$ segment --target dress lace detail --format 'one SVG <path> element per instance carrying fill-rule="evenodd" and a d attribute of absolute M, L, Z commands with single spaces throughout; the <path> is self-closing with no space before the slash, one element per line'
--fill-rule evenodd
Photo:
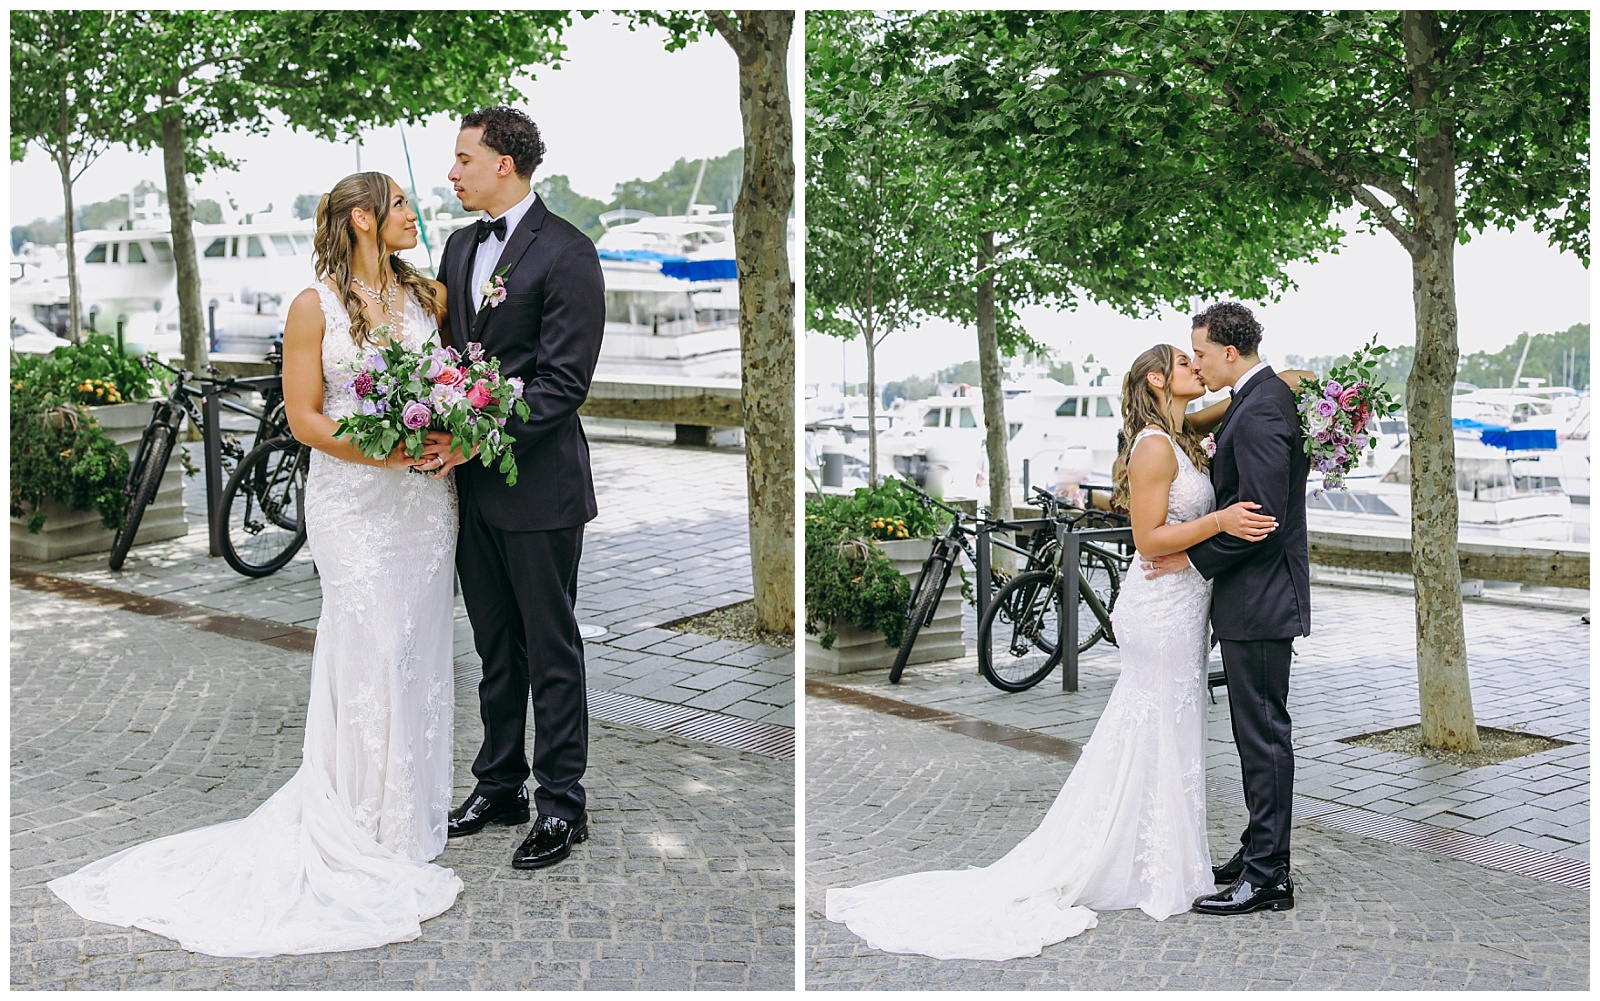
<path fill-rule="evenodd" d="M 1148 581 L 1138 572 L 1128 574 L 1112 616 L 1122 654 L 1122 673 L 1088 744 L 1041 824 L 1005 856 L 987 867 L 917 873 L 826 892 L 826 915 L 883 951 L 921 954 L 943 959 L 1003 960 L 1038 955 L 1042 948 L 1096 926 L 1095 910 L 1137 908 L 1158 920 L 1188 910 L 1195 897 L 1213 892 L 1205 817 L 1203 692 L 1207 660 L 1211 585 L 1192 568 Z M 1175 445 L 1179 468 L 1169 492 L 1167 524 L 1189 521 L 1209 513 L 1215 504 L 1210 482 Z M 1150 428 L 1136 440 L 1160 432 Z"/>
<path fill-rule="evenodd" d="M 348 462 L 317 451 L 312 453 L 305 504 L 309 543 L 320 574 L 324 602 L 313 655 L 302 765 L 289 781 L 246 818 L 159 839 L 124 850 L 48 885 L 85 919 L 149 930 L 175 939 L 188 950 L 221 956 L 263 956 L 357 950 L 418 938 L 421 922 L 451 907 L 462 885 L 452 871 L 428 863 L 444 850 L 452 780 L 452 585 L 457 522 L 454 481 Z M 324 413 L 333 418 L 352 412 L 355 397 L 343 388 L 350 374 L 340 367 L 362 353 L 349 339 L 349 318 L 333 293 L 317 285 L 326 323 L 323 343 Z M 398 337 L 412 349 L 427 343 L 435 325 L 409 295 Z"/>

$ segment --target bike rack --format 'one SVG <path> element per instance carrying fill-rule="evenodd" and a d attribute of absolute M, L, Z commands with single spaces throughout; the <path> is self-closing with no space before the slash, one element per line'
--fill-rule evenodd
<path fill-rule="evenodd" d="M 1111 528 L 1074 531 L 1064 522 L 1046 518 L 1006 521 L 1001 531 L 1029 531 L 1054 525 L 1062 554 L 1062 566 L 1077 568 L 1080 559 L 1081 543 L 1085 539 L 1096 542 L 1133 542 L 1132 528 Z M 1076 639 L 1078 616 L 1078 603 L 1073 592 L 1079 590 L 1079 576 L 1076 570 L 1073 574 L 1061 573 L 1062 617 L 1058 641 L 1062 650 L 1063 675 L 1062 688 L 1063 692 L 1076 692 L 1078 688 L 1078 653 Z M 976 538 L 977 568 L 977 584 L 975 588 L 980 623 L 988 606 L 991 556 L 988 526 L 980 522 Z"/>
<path fill-rule="evenodd" d="M 203 436 L 203 449 L 206 466 L 206 497 L 208 532 L 208 555 L 213 558 L 222 556 L 221 540 L 226 530 L 225 513 L 219 509 L 224 485 L 221 481 L 221 455 L 220 396 L 250 389 L 259 390 L 281 387 L 282 376 L 269 375 L 234 379 L 226 385 L 209 384 L 201 397 L 202 413 L 205 426 Z"/>

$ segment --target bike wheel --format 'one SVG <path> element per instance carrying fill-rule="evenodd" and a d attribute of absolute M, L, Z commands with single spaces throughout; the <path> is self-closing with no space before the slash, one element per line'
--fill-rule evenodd
<path fill-rule="evenodd" d="M 1119 595 L 1121 574 L 1117 561 L 1107 554 L 1093 549 L 1082 549 L 1080 553 L 1080 573 L 1109 616 Z M 1092 612 L 1080 589 L 1078 597 L 1078 649 L 1081 654 L 1103 638 L 1116 645 L 1115 638 Z"/>
<path fill-rule="evenodd" d="M 146 439 L 140 447 L 134 468 L 130 470 L 129 487 L 129 503 L 122 526 L 114 536 L 108 563 L 111 570 L 120 571 L 136 537 L 144 512 L 158 493 L 173 446 L 173 429 L 165 425 L 157 425 L 147 429 Z"/>
<path fill-rule="evenodd" d="M 251 450 L 229 479 L 221 498 L 225 521 L 221 544 L 223 558 L 239 573 L 255 577 L 271 575 L 290 561 L 306 540 L 303 507 L 307 466 L 305 448 L 293 438 L 277 438 L 261 443 Z"/>
<path fill-rule="evenodd" d="M 1022 573 L 1008 581 L 992 599 L 978 627 L 977 644 L 980 671 L 990 683 L 1004 691 L 1019 692 L 1034 686 L 1054 669 L 1059 659 L 1060 599 L 1053 572 L 1040 570 Z"/>
<path fill-rule="evenodd" d="M 907 626 L 889 674 L 890 684 L 898 684 L 921 629 L 931 618 L 949 575 L 942 573 L 938 563 L 931 555 L 920 576 L 917 593 L 913 595 Z"/>

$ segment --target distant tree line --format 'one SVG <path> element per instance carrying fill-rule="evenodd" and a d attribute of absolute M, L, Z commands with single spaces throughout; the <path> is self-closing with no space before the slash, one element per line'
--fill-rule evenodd
<path fill-rule="evenodd" d="M 682 215 L 687 213 L 691 194 L 698 204 L 715 206 L 715 212 L 730 213 L 738 195 L 743 165 L 743 149 L 736 148 L 727 154 L 706 160 L 705 176 L 696 195 L 695 184 L 700 168 L 700 159 L 679 159 L 674 165 L 654 179 L 635 179 L 616 184 L 609 202 L 573 192 L 568 175 L 551 175 L 535 181 L 534 188 L 550 210 L 576 225 L 594 240 L 605 231 L 598 217 L 603 213 L 623 208 L 639 210 L 658 215 Z M 432 191 L 444 200 L 441 210 L 460 216 L 463 211 L 452 190 L 445 187 L 435 187 Z"/>
<path fill-rule="evenodd" d="M 1546 385 L 1565 385 L 1581 390 L 1591 386 L 1590 351 L 1590 324 L 1579 323 L 1563 331 L 1519 336 L 1497 351 L 1483 351 L 1461 356 L 1458 365 L 1456 380 L 1485 388 L 1511 387 L 1521 360 L 1521 377 L 1544 379 Z M 1376 362 L 1379 375 L 1397 399 L 1404 400 L 1407 376 L 1410 371 L 1415 353 L 1414 345 L 1398 345 Z M 1286 366 L 1325 372 L 1333 365 L 1349 361 L 1347 356 L 1300 356 L 1291 354 L 1284 357 Z M 1524 340 L 1528 340 L 1527 355 L 1523 360 Z"/>
<path fill-rule="evenodd" d="M 111 199 L 77 206 L 74 213 L 74 232 L 95 229 L 115 229 L 129 219 L 129 202 L 127 196 L 119 196 Z M 24 225 L 11 226 L 11 249 L 15 254 L 26 242 L 41 246 L 52 246 L 65 241 L 65 224 L 64 215 L 49 219 L 40 217 Z M 211 199 L 199 199 L 194 202 L 195 222 L 222 223 L 221 204 Z M 135 185 L 132 193 L 136 204 L 141 202 L 145 194 L 154 192 L 165 202 L 166 192 L 151 181 L 142 181 Z"/>

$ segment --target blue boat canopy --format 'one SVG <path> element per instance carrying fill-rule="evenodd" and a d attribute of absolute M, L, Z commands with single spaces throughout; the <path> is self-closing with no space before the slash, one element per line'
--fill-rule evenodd
<path fill-rule="evenodd" d="M 680 255 L 671 255 L 643 249 L 630 249 L 622 250 L 597 248 L 597 253 L 600 259 L 609 260 L 636 261 L 651 261 L 660 263 L 675 262 L 687 262 L 687 257 Z"/>
<path fill-rule="evenodd" d="M 670 277 L 691 281 L 728 280 L 737 278 L 737 266 L 735 260 L 725 259 L 675 262 L 663 262 L 661 266 L 662 273 Z"/>
<path fill-rule="evenodd" d="M 1481 440 L 1488 445 L 1513 451 L 1526 450 L 1553 450 L 1557 448 L 1556 430 L 1552 428 L 1537 428 L 1533 429 L 1503 430 L 1484 430 L 1481 434 Z"/>

